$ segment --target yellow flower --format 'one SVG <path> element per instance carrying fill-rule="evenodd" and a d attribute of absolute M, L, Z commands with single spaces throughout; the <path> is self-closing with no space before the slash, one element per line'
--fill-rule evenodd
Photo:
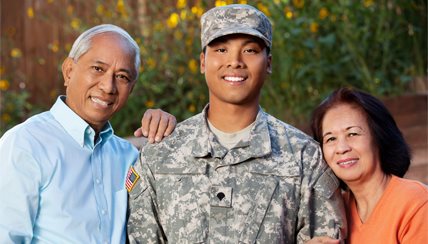
<path fill-rule="evenodd" d="M 54 2 L 54 0 L 48 0 L 49 5 L 50 4 Z"/>
<path fill-rule="evenodd" d="M 70 43 L 66 43 L 64 47 L 67 53 L 68 52 L 71 50 L 72 45 Z"/>
<path fill-rule="evenodd" d="M 313 33 L 317 33 L 319 28 L 319 24 L 315 22 L 312 22 L 310 25 L 310 31 Z"/>
<path fill-rule="evenodd" d="M 248 1 L 244 0 L 240 0 L 239 3 L 240 4 L 248 4 Z"/>
<path fill-rule="evenodd" d="M 186 7 L 187 3 L 187 1 L 185 0 L 178 0 L 176 5 L 177 9 L 182 9 Z"/>
<path fill-rule="evenodd" d="M 153 58 L 149 58 L 147 61 L 147 65 L 149 69 L 154 69 L 156 66 L 156 62 Z"/>
<path fill-rule="evenodd" d="M 13 48 L 10 53 L 11 57 L 15 58 L 19 58 L 22 57 L 22 51 L 18 48 Z"/>
<path fill-rule="evenodd" d="M 4 91 L 8 90 L 8 89 L 10 86 L 9 82 L 7 80 L 3 79 L 1 80 L 0 81 L 0 90 Z"/>
<path fill-rule="evenodd" d="M 54 89 L 50 91 L 49 96 L 51 99 L 55 99 L 58 95 L 58 91 Z"/>
<path fill-rule="evenodd" d="M 68 5 L 67 8 L 67 13 L 70 17 L 73 13 L 74 11 L 74 9 L 72 5 Z"/>
<path fill-rule="evenodd" d="M 293 18 L 294 14 L 291 8 L 287 6 L 287 7 L 284 8 L 284 15 L 285 15 L 287 19 L 289 19 Z"/>
<path fill-rule="evenodd" d="M 183 35 L 182 31 L 178 30 L 177 29 L 174 33 L 174 38 L 177 40 L 182 40 L 183 36 Z"/>
<path fill-rule="evenodd" d="M 215 5 L 216 7 L 223 6 L 227 5 L 227 2 L 225 1 L 220 0 L 216 0 L 215 3 Z"/>
<path fill-rule="evenodd" d="M 7 113 L 3 113 L 5 114 L 2 114 L 1 118 L 3 122 L 4 121 L 6 123 L 10 122 L 12 120 L 11 116 Z"/>
<path fill-rule="evenodd" d="M 58 42 L 53 42 L 55 43 L 50 43 L 48 46 L 48 47 L 51 51 L 55 53 L 59 51 L 59 47 Z"/>
<path fill-rule="evenodd" d="M 156 32 L 163 31 L 164 29 L 164 24 L 163 24 L 159 22 L 158 22 L 154 24 L 154 31 Z"/>
<path fill-rule="evenodd" d="M 304 0 L 293 0 L 293 5 L 298 8 L 303 8 L 304 6 Z"/>
<path fill-rule="evenodd" d="M 171 29 L 175 28 L 178 24 L 179 20 L 179 15 L 176 13 L 172 13 L 168 19 L 167 22 L 168 27 Z"/>
<path fill-rule="evenodd" d="M 322 7 L 319 12 L 319 18 L 322 20 L 329 16 L 329 12 L 327 8 L 323 7 Z"/>
<path fill-rule="evenodd" d="M 5 67 L 4 66 L 0 66 L 0 75 L 3 75 L 5 72 Z"/>
<path fill-rule="evenodd" d="M 27 15 L 30 19 L 34 18 L 34 9 L 32 7 L 28 7 L 30 8 L 27 8 Z"/>
<path fill-rule="evenodd" d="M 226 4 L 228 5 L 233 3 L 235 1 L 233 0 L 226 0 Z"/>
<path fill-rule="evenodd" d="M 105 11 L 105 9 L 103 5 L 102 4 L 98 4 L 96 8 L 96 13 L 99 15 L 103 15 Z"/>
<path fill-rule="evenodd" d="M 186 20 L 187 18 L 187 12 L 188 14 L 187 10 L 183 9 L 185 10 L 181 10 L 180 14 L 180 18 L 183 20 Z"/>
<path fill-rule="evenodd" d="M 155 103 L 153 100 L 148 100 L 145 102 L 145 106 L 148 108 L 150 108 L 154 107 Z"/>
<path fill-rule="evenodd" d="M 196 110 L 196 108 L 194 104 L 190 104 L 192 105 L 189 105 L 188 110 L 189 111 L 192 113 L 194 113 Z"/>
<path fill-rule="evenodd" d="M 188 64 L 188 67 L 192 73 L 196 74 L 198 71 L 199 66 L 198 62 L 194 59 L 191 59 Z"/>
<path fill-rule="evenodd" d="M 70 24 L 70 25 L 74 30 L 78 30 L 80 26 L 81 22 L 80 19 L 76 18 L 73 18 Z"/>
<path fill-rule="evenodd" d="M 127 14 L 124 2 L 123 0 L 118 0 L 116 5 L 116 9 L 118 13 L 119 12 L 122 16 L 127 16 Z"/>
<path fill-rule="evenodd" d="M 372 0 L 364 0 L 363 3 L 363 4 L 365 7 L 369 7 L 373 5 L 374 3 L 374 1 Z"/>
<path fill-rule="evenodd" d="M 257 6 L 257 8 L 261 11 L 267 16 L 271 16 L 270 12 L 268 8 L 268 7 L 261 3 L 258 3 Z"/>
<path fill-rule="evenodd" d="M 193 38 L 192 37 L 188 37 L 188 39 L 187 37 L 185 43 L 187 47 L 189 47 L 193 45 Z"/>
<path fill-rule="evenodd" d="M 37 62 L 41 65 L 45 65 L 46 64 L 46 60 L 43 58 L 39 57 L 37 60 Z"/>
<path fill-rule="evenodd" d="M 198 17 L 201 17 L 204 11 L 203 8 L 197 6 L 193 6 L 191 9 L 191 12 Z"/>

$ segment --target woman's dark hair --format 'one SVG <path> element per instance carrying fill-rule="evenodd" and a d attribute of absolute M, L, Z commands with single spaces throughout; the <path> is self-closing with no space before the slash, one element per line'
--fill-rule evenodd
<path fill-rule="evenodd" d="M 409 168 L 411 156 L 409 146 L 405 141 L 401 132 L 397 126 L 395 121 L 389 111 L 380 100 L 365 92 L 349 88 L 341 88 L 336 90 L 325 99 L 313 112 L 311 122 L 311 127 L 313 138 L 322 145 L 322 124 L 325 114 L 332 108 L 340 104 L 347 104 L 356 105 L 364 114 L 378 150 L 381 164 L 381 168 L 384 173 L 395 175 L 402 178 Z"/>

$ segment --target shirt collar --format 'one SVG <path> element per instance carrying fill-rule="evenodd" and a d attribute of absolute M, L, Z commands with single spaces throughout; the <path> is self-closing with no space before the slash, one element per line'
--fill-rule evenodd
<path fill-rule="evenodd" d="M 67 106 L 65 102 L 66 96 L 63 95 L 58 97 L 56 101 L 50 110 L 50 111 L 53 116 L 61 125 L 65 130 L 80 146 L 89 148 L 93 149 L 95 145 L 106 141 L 112 136 L 114 132 L 111 126 L 110 122 L 107 122 L 100 133 L 98 139 L 96 143 L 94 141 L 95 135 L 95 131 L 89 125 L 86 121 L 85 121 L 71 109 Z"/>

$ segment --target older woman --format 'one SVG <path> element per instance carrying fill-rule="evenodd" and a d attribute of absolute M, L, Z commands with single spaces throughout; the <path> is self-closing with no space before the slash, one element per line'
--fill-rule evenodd
<path fill-rule="evenodd" d="M 311 123 L 314 138 L 321 144 L 325 160 L 343 184 L 345 205 L 347 209 L 347 215 L 349 231 L 347 243 L 428 243 L 428 191 L 426 186 L 419 182 L 402 178 L 410 166 L 410 155 L 409 148 L 404 139 L 393 118 L 381 101 L 366 93 L 348 88 L 342 88 L 335 91 L 315 109 Z M 335 243 L 332 239 L 325 237 L 319 237 L 311 240 L 326 243 Z"/>

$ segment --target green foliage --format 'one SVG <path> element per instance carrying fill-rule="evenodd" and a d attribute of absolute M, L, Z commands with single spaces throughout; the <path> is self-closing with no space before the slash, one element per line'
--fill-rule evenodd
<path fill-rule="evenodd" d="M 273 58 L 273 73 L 265 85 L 261 102 L 266 111 L 290 123 L 300 125 L 306 123 L 311 110 L 332 90 L 341 86 L 351 86 L 365 90 L 377 96 L 391 96 L 400 94 L 406 91 L 409 81 L 418 76 L 426 76 L 427 58 L 427 2 L 422 0 L 314 0 L 310 1 L 296 0 L 259 0 L 247 2 L 266 13 L 271 20 L 274 31 L 272 54 Z M 96 24 L 109 22 L 124 27 L 135 37 L 141 48 L 142 66 L 138 82 L 125 107 L 112 120 L 116 133 L 123 136 L 130 135 L 139 125 L 142 114 L 148 108 L 160 108 L 173 114 L 181 121 L 199 112 L 208 101 L 208 94 L 203 75 L 199 73 L 200 36 L 199 21 L 201 14 L 211 7 L 228 3 L 240 3 L 248 1 L 207 1 L 197 0 L 191 1 L 179 0 L 170 4 L 159 2 L 146 3 L 146 15 L 141 16 L 134 2 L 120 1 L 107 1 L 116 6 L 108 6 L 102 1 L 97 1 L 89 21 L 76 14 L 65 14 L 71 23 L 70 31 L 81 31 Z"/>

